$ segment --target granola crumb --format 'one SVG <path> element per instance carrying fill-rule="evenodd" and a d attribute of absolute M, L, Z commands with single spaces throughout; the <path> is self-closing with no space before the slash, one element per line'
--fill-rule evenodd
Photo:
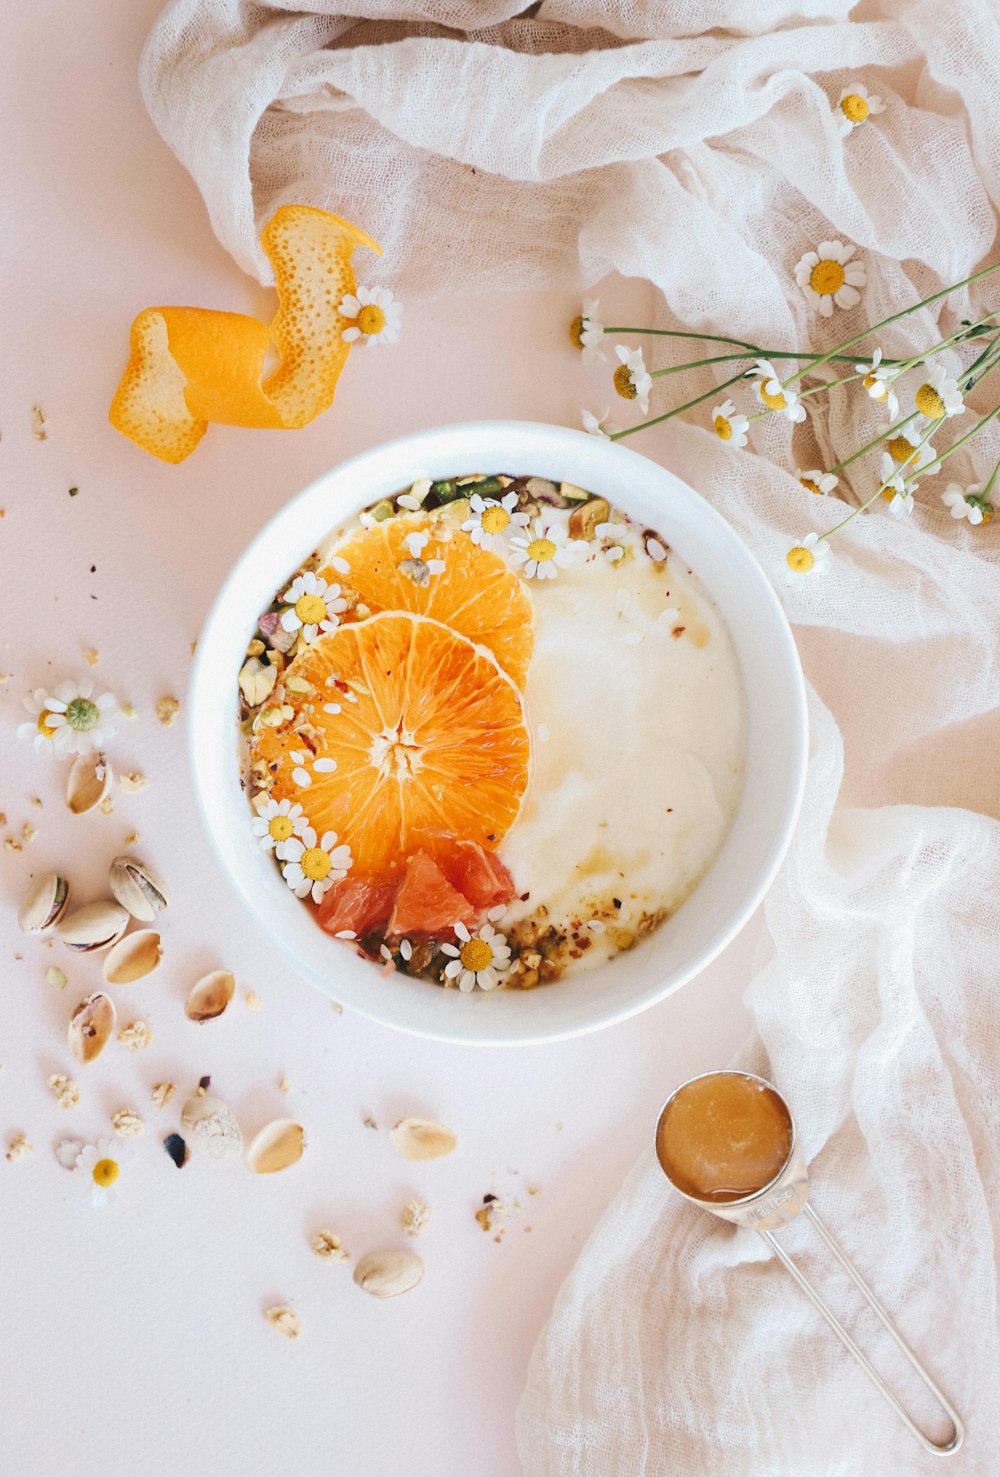
<path fill-rule="evenodd" d="M 117 1037 L 118 1041 L 133 1052 L 146 1048 L 151 1044 L 153 1037 L 152 1031 L 148 1024 L 140 1019 L 129 1023 L 120 1030 Z"/>
<path fill-rule="evenodd" d="M 378 1130 L 378 1125 L 374 1118 L 370 1115 L 364 1117 L 363 1122 L 364 1126 L 376 1131 Z"/>
<path fill-rule="evenodd" d="M 254 1012 L 259 1012 L 262 1008 L 262 998 L 254 991 L 247 991 L 245 998 L 245 1003 L 248 1009 Z"/>
<path fill-rule="evenodd" d="M 0 684 L 5 684 L 11 680 L 12 674 L 8 673 L 0 673 Z"/>
<path fill-rule="evenodd" d="M 401 1216 L 401 1225 L 405 1234 L 412 1237 L 421 1235 L 429 1221 L 431 1213 L 429 1207 L 424 1203 L 414 1198 L 405 1203 Z"/>
<path fill-rule="evenodd" d="M 21 843 L 15 836 L 9 835 L 5 838 L 4 845 L 6 851 L 13 853 L 22 852 L 22 847 Z"/>
<path fill-rule="evenodd" d="M 120 710 L 123 716 L 128 719 L 135 719 L 139 715 L 133 703 L 127 702 L 120 705 Z"/>
<path fill-rule="evenodd" d="M 172 726 L 180 710 L 180 701 L 172 696 L 165 696 L 156 704 L 156 715 L 160 724 L 164 726 Z"/>
<path fill-rule="evenodd" d="M 541 1195 L 541 1190 L 539 1186 L 529 1185 L 526 1187 L 528 1195 L 533 1196 Z"/>
<path fill-rule="evenodd" d="M 343 1014 L 343 1007 L 338 1001 L 331 1001 L 331 1006 L 335 1014 L 339 1015 Z"/>
<path fill-rule="evenodd" d="M 29 801 L 33 807 L 39 810 L 43 808 L 43 800 L 38 796 L 32 796 Z"/>
<path fill-rule="evenodd" d="M 151 1093 L 151 1100 L 156 1107 L 163 1108 L 168 1105 L 175 1091 L 175 1083 L 167 1081 L 155 1083 Z"/>
<path fill-rule="evenodd" d="M 46 419 L 44 412 L 40 406 L 34 405 L 32 408 L 32 431 L 34 438 L 39 441 L 43 441 L 47 438 Z"/>
<path fill-rule="evenodd" d="M 114 1131 L 119 1137 L 125 1138 L 136 1137 L 144 1132 L 145 1124 L 141 1117 L 133 1110 L 129 1108 L 123 1108 L 114 1113 L 111 1120 Z"/>
<path fill-rule="evenodd" d="M 130 794 L 140 792 L 148 786 L 148 778 L 140 771 L 123 772 L 120 777 L 120 784 L 123 791 Z"/>
<path fill-rule="evenodd" d="M 124 838 L 124 846 L 131 848 L 139 844 L 140 838 L 140 832 L 133 830 Z"/>
<path fill-rule="evenodd" d="M 29 842 L 34 839 L 37 834 L 37 828 L 31 823 L 26 821 L 22 824 L 21 835 L 24 841 Z"/>
<path fill-rule="evenodd" d="M 313 1235 L 311 1245 L 313 1252 L 323 1260 L 333 1263 L 341 1263 L 350 1260 L 350 1254 L 343 1246 L 339 1237 L 327 1229 L 321 1229 Z"/>
<path fill-rule="evenodd" d="M 68 982 L 66 974 L 59 967 L 51 966 L 46 971 L 44 976 L 46 983 L 55 988 L 60 989 L 64 989 Z"/>
<path fill-rule="evenodd" d="M 86 648 L 83 652 L 84 659 L 88 665 L 93 666 L 98 665 L 100 658 L 100 654 L 99 650 L 92 648 Z"/>
<path fill-rule="evenodd" d="M 289 1306 L 279 1305 L 266 1310 L 265 1317 L 268 1323 L 280 1333 L 288 1339 L 297 1339 L 301 1332 L 301 1319 Z"/>
<path fill-rule="evenodd" d="M 108 793 L 101 802 L 99 808 L 102 813 L 106 815 L 111 815 L 114 811 L 114 799 L 112 795 Z"/>
<path fill-rule="evenodd" d="M 282 1093 L 289 1094 L 293 1091 L 291 1079 L 284 1073 L 280 1078 L 278 1084 L 279 1089 Z"/>
<path fill-rule="evenodd" d="M 5 1158 L 10 1162 L 16 1162 L 29 1156 L 34 1150 L 33 1144 L 21 1133 L 10 1139 Z"/>
<path fill-rule="evenodd" d="M 61 1108 L 68 1110 L 78 1105 L 80 1100 L 80 1088 L 75 1080 L 63 1074 L 56 1073 L 50 1075 L 47 1079 L 47 1084 L 53 1096 Z"/>

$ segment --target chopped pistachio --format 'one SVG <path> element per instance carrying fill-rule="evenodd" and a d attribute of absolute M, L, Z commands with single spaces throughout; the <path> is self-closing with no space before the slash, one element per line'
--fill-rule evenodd
<path fill-rule="evenodd" d="M 64 989 L 68 982 L 67 975 L 60 969 L 54 966 L 48 968 L 45 973 L 45 977 L 46 983 L 55 988 Z"/>
<path fill-rule="evenodd" d="M 138 770 L 121 774 L 120 783 L 122 790 L 128 793 L 136 793 L 145 789 L 149 782 L 147 777 Z"/>

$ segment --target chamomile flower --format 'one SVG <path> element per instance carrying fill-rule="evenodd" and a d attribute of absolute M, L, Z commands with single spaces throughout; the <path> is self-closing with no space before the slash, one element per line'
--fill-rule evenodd
<path fill-rule="evenodd" d="M 641 411 L 644 415 L 648 413 L 649 397 L 652 387 L 652 379 L 645 365 L 642 349 L 629 349 L 623 345 L 616 345 L 615 352 L 620 362 L 613 376 L 613 383 L 618 394 L 623 398 L 629 400 L 637 400 Z"/>
<path fill-rule="evenodd" d="M 883 112 L 886 107 L 878 94 L 870 94 L 861 82 L 853 82 L 841 92 L 835 110 L 839 122 L 841 135 L 846 136 L 870 118 Z"/>
<path fill-rule="evenodd" d="M 500 499 L 486 498 L 474 493 L 470 500 L 470 518 L 462 524 L 462 530 L 468 532 L 473 542 L 483 548 L 503 552 L 505 545 L 505 538 L 515 527 L 526 527 L 531 521 L 526 513 L 515 511 L 519 495 L 515 492 L 509 492 Z"/>
<path fill-rule="evenodd" d="M 905 473 L 889 453 L 883 452 L 881 457 L 880 472 L 882 496 L 888 501 L 894 495 L 905 495 L 907 488 Z"/>
<path fill-rule="evenodd" d="M 808 573 L 817 574 L 828 572 L 830 563 L 830 551 L 828 542 L 815 532 L 810 532 L 799 542 L 791 546 L 786 555 L 787 570 L 794 576 Z"/>
<path fill-rule="evenodd" d="M 713 429 L 718 438 L 734 448 L 742 448 L 746 446 L 749 421 L 745 415 L 736 413 L 734 401 L 727 399 L 712 409 L 711 413 Z"/>
<path fill-rule="evenodd" d="M 605 356 L 601 350 L 604 333 L 604 327 L 597 317 L 599 309 L 599 299 L 584 300 L 582 313 L 572 320 L 569 331 L 571 342 L 582 351 L 584 364 L 599 360 L 603 361 Z"/>
<path fill-rule="evenodd" d="M 798 476 L 800 484 L 809 492 L 816 495 L 827 495 L 833 492 L 838 484 L 838 479 L 834 474 L 815 469 L 806 471 L 799 471 Z"/>
<path fill-rule="evenodd" d="M 863 377 L 863 388 L 872 400 L 886 407 L 891 421 L 895 420 L 899 411 L 898 400 L 892 387 L 894 376 L 893 368 L 889 366 L 882 366 L 882 350 L 876 347 L 870 364 L 864 363 L 855 363 L 855 372 Z"/>
<path fill-rule="evenodd" d="M 285 844 L 296 836 L 301 835 L 308 823 L 300 804 L 294 804 L 288 799 L 277 801 L 269 798 L 261 807 L 252 823 L 253 834 L 259 838 L 259 846 L 266 852 L 274 851 L 279 858 L 283 858 Z"/>
<path fill-rule="evenodd" d="M 581 409 L 581 420 L 583 428 L 587 433 L 608 439 L 620 429 L 609 418 L 609 410 L 605 410 L 601 417 L 597 417 L 587 409 Z"/>
<path fill-rule="evenodd" d="M 547 523 L 542 519 L 536 519 L 533 528 L 526 529 L 523 535 L 511 537 L 509 560 L 527 579 L 536 578 L 540 579 L 555 578 L 559 568 L 565 568 L 587 552 L 587 544 L 581 540 L 570 540 L 564 527 L 556 522 Z"/>
<path fill-rule="evenodd" d="M 338 845 L 337 832 L 327 831 L 319 840 L 313 827 L 305 826 L 300 834 L 283 843 L 283 878 L 296 896 L 302 898 L 310 895 L 317 904 L 336 881 L 341 881 L 354 864 L 349 846 L 345 844 Z"/>
<path fill-rule="evenodd" d="M 912 513 L 914 505 L 913 489 L 917 484 L 910 484 L 902 490 L 894 489 L 891 496 L 887 495 L 888 490 L 882 492 L 886 503 L 886 510 L 893 517 L 899 519 Z"/>
<path fill-rule="evenodd" d="M 939 364 L 933 367 L 927 377 L 917 390 L 914 398 L 916 407 L 925 422 L 932 422 L 963 413 L 965 406 L 956 378 L 948 374 L 944 366 Z"/>
<path fill-rule="evenodd" d="M 486 992 L 496 987 L 510 971 L 511 951 L 505 936 L 495 930 L 490 922 L 485 923 L 474 933 L 470 933 L 465 924 L 459 922 L 453 925 L 458 944 L 442 944 L 442 952 L 450 956 L 450 961 L 444 968 L 445 979 L 457 980 L 460 991 L 469 993 L 477 986 Z M 487 917 L 494 920 L 503 914 L 503 906 L 489 910 Z"/>
<path fill-rule="evenodd" d="M 797 393 L 789 388 L 783 388 L 778 376 L 770 362 L 765 359 L 757 359 L 755 368 L 746 372 L 748 377 L 754 377 L 754 388 L 761 404 L 771 411 L 783 413 L 791 422 L 798 423 L 805 419 L 805 408 L 800 404 Z"/>
<path fill-rule="evenodd" d="M 81 754 L 102 748 L 115 731 L 118 705 L 113 695 L 105 693 L 96 698 L 92 697 L 94 684 L 89 679 L 79 683 L 68 681 L 62 682 L 47 699 L 46 727 L 54 731 L 53 744 L 57 752 Z"/>
<path fill-rule="evenodd" d="M 859 288 L 865 286 L 867 280 L 865 267 L 861 261 L 853 259 L 856 248 L 838 241 L 824 241 L 813 251 L 807 251 L 796 265 L 795 278 L 808 302 L 824 316 L 832 316 L 834 304 L 845 309 L 855 306 L 860 300 Z"/>
<path fill-rule="evenodd" d="M 354 294 L 349 294 L 340 302 L 338 310 L 343 318 L 351 321 L 342 331 L 341 336 L 344 341 L 350 343 L 362 339 L 369 345 L 385 342 L 394 342 L 398 336 L 401 322 L 402 305 L 387 288 L 370 288 L 358 287 Z"/>
<path fill-rule="evenodd" d="M 102 1208 L 113 1203 L 117 1197 L 119 1179 L 123 1167 L 127 1165 L 131 1155 L 129 1148 L 119 1140 L 100 1139 L 95 1145 L 85 1145 L 77 1157 L 75 1173 L 81 1178 L 81 1193 L 94 1207 Z"/>
<path fill-rule="evenodd" d="M 300 632 L 307 643 L 314 641 L 320 631 L 329 632 L 339 626 L 339 616 L 346 608 L 346 602 L 341 596 L 341 587 L 336 584 L 331 584 L 310 571 L 297 577 L 281 598 L 287 605 L 281 616 L 281 625 L 287 632 Z"/>
<path fill-rule="evenodd" d="M 886 442 L 886 447 L 893 461 L 904 468 L 908 476 L 926 468 L 937 459 L 937 454 L 929 441 L 922 441 L 922 437 L 910 427 L 901 426 L 893 437 Z"/>
<path fill-rule="evenodd" d="M 986 499 L 981 497 L 981 484 L 972 484 L 963 489 L 959 483 L 950 483 L 941 496 L 943 502 L 955 520 L 967 519 L 971 525 L 977 526 L 990 521 L 994 515 L 993 505 Z"/>
<path fill-rule="evenodd" d="M 36 752 L 53 753 L 56 728 L 51 726 L 49 720 L 54 711 L 50 706 L 51 699 L 44 688 L 36 688 L 31 695 L 23 699 L 24 706 L 32 716 L 32 721 L 23 723 L 17 727 L 17 737 L 24 739 L 30 739 Z"/>

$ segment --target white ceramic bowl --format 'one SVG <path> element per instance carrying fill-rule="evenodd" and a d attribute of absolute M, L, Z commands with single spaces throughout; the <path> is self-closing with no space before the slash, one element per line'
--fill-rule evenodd
<path fill-rule="evenodd" d="M 343 1005 L 375 1020 L 415 1034 L 444 1040 L 499 1044 L 541 1042 L 588 1032 L 638 1013 L 680 987 L 708 964 L 745 924 L 770 885 L 791 837 L 803 791 L 807 746 L 805 688 L 791 632 L 769 582 L 741 539 L 701 496 L 662 467 L 612 442 L 572 430 L 534 423 L 483 422 L 436 428 L 377 447 L 334 468 L 291 500 L 255 538 L 226 579 L 199 639 L 189 709 L 191 757 L 196 793 L 223 869 L 254 919 L 300 974 Z M 600 967 L 535 990 L 461 993 L 400 975 L 388 976 L 320 931 L 310 910 L 294 897 L 251 835 L 249 803 L 241 788 L 237 754 L 235 679 L 257 619 L 284 578 L 309 555 L 323 535 L 364 506 L 416 479 L 498 468 L 573 482 L 601 495 L 659 530 L 694 569 L 727 623 L 741 667 L 747 704 L 747 748 L 743 796 L 732 828 L 712 868 L 678 912 L 634 950 Z"/>

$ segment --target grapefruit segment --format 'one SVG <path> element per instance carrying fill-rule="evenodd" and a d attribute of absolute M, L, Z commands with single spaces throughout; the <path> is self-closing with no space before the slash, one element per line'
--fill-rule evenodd
<path fill-rule="evenodd" d="M 457 921 L 472 927 L 476 920 L 476 910 L 470 902 L 451 885 L 438 865 L 425 851 L 419 850 L 408 859 L 404 876 L 387 929 L 388 935 L 398 937 L 411 935 L 452 936 Z"/>
<path fill-rule="evenodd" d="M 327 566 L 318 572 L 330 582 L 347 582 L 372 612 L 399 610 L 430 616 L 491 651 L 505 672 L 523 689 L 533 648 L 533 615 L 531 601 L 524 584 L 502 557 L 475 544 L 467 532 L 446 526 L 441 520 L 422 513 L 394 516 L 370 527 L 361 527 L 342 540 L 330 553 L 350 565 L 346 576 Z M 411 577 L 415 548 L 419 548 L 419 562 L 441 560 L 445 567 L 421 584 Z"/>
<path fill-rule="evenodd" d="M 496 854 L 486 851 L 479 843 L 463 840 L 455 841 L 453 851 L 441 858 L 441 866 L 448 881 L 480 912 L 508 902 L 515 896 L 515 888 L 510 873 Z"/>
<path fill-rule="evenodd" d="M 325 931 L 334 934 L 344 931 L 351 931 L 360 939 L 378 930 L 384 929 L 392 910 L 398 888 L 396 881 L 380 883 L 353 877 L 349 874 L 330 888 L 319 905 L 318 920 Z"/>

